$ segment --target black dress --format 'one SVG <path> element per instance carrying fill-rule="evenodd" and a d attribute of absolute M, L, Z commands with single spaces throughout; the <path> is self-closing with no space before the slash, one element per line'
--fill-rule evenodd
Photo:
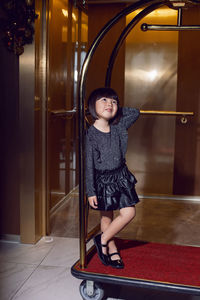
<path fill-rule="evenodd" d="M 86 193 L 88 197 L 97 195 L 98 205 L 97 209 L 102 210 L 112 210 L 121 209 L 121 208 L 135 205 L 139 200 L 135 189 L 136 179 L 132 173 L 128 169 L 125 163 L 125 156 L 127 149 L 128 134 L 127 130 L 138 118 L 140 113 L 138 109 L 124 107 L 122 110 L 122 116 L 116 125 L 111 125 L 109 133 L 102 132 L 93 126 L 89 128 L 86 134 L 86 155 L 85 159 L 86 163 Z"/>

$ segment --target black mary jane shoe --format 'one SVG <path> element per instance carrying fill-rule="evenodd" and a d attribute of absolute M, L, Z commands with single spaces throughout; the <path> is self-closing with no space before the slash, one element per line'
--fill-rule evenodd
<path fill-rule="evenodd" d="M 121 255 L 117 252 L 113 252 L 115 253 L 109 254 L 109 265 L 114 268 L 121 269 L 125 268 L 124 267 L 124 264 L 121 258 L 116 260 L 111 260 L 111 257 L 115 255 L 119 255 L 119 256 Z"/>
<path fill-rule="evenodd" d="M 93 238 L 94 243 L 96 247 L 99 258 L 103 264 L 107 266 L 108 264 L 109 266 L 109 259 L 108 255 L 103 254 L 102 249 L 102 247 L 107 247 L 107 244 L 101 244 L 101 234 L 98 235 Z"/>

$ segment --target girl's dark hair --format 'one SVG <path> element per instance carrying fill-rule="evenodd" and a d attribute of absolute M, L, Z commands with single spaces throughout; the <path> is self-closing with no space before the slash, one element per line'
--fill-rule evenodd
<path fill-rule="evenodd" d="M 102 88 L 99 88 L 94 90 L 90 95 L 88 99 L 88 108 L 90 113 L 94 120 L 97 120 L 98 118 L 96 111 L 96 101 L 104 97 L 112 99 L 114 99 L 118 102 L 117 103 L 118 108 L 117 113 L 113 119 L 109 120 L 110 125 L 111 124 L 117 124 L 121 116 L 121 110 L 118 96 L 116 92 L 111 88 L 105 87 Z"/>

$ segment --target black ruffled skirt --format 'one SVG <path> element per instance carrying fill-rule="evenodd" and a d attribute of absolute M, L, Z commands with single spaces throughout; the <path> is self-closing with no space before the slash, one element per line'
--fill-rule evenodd
<path fill-rule="evenodd" d="M 102 210 L 106 211 L 111 210 L 117 210 L 123 208 L 132 206 L 139 202 L 138 196 L 135 190 L 135 185 L 137 181 L 134 175 L 130 172 L 125 164 L 119 168 L 109 171 L 102 171 L 96 170 L 95 174 L 96 180 L 96 188 L 98 203 L 98 210 Z"/>

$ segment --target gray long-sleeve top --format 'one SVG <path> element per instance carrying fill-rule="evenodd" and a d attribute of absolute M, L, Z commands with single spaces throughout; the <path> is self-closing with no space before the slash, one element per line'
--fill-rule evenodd
<path fill-rule="evenodd" d="M 110 125 L 110 132 L 106 133 L 99 130 L 92 125 L 88 130 L 86 134 L 86 155 L 85 159 L 86 163 L 86 193 L 88 197 L 96 195 L 95 186 L 95 169 L 100 170 L 112 170 L 117 168 L 121 166 L 125 160 L 125 155 L 127 150 L 128 134 L 127 130 L 138 118 L 140 114 L 139 110 L 135 108 L 124 107 L 122 110 L 122 115 L 119 121 L 116 125 Z"/>

